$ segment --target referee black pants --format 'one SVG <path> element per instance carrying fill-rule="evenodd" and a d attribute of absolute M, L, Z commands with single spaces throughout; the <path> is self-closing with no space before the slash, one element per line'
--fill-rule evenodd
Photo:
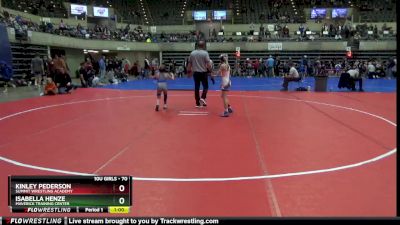
<path fill-rule="evenodd" d="M 201 83 L 203 87 L 203 91 L 201 97 L 202 99 L 206 99 L 207 94 L 208 90 L 208 76 L 207 72 L 194 72 L 193 77 L 194 77 L 195 87 L 195 95 L 196 105 L 199 106 L 200 104 L 200 83 Z"/>
<path fill-rule="evenodd" d="M 360 91 L 363 90 L 363 82 L 362 78 L 354 78 L 350 77 L 351 84 L 351 88 L 354 92 L 356 90 L 355 86 L 355 82 L 358 81 L 359 85 L 359 89 Z"/>

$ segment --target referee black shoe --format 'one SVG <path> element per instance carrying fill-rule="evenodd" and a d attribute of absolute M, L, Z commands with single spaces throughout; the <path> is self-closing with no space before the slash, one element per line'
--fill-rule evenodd
<path fill-rule="evenodd" d="M 205 100 L 206 99 L 201 98 L 200 101 L 201 105 L 203 106 L 207 106 L 207 104 Z"/>

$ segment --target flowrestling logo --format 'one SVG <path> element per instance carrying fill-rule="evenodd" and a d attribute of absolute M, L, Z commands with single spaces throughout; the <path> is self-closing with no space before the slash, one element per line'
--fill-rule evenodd
<path fill-rule="evenodd" d="M 71 4 L 71 14 L 74 15 L 80 15 L 84 13 L 87 13 L 87 6 L 83 5 L 81 5 Z"/>
<path fill-rule="evenodd" d="M 103 8 L 101 8 L 97 10 L 97 13 L 100 15 L 104 15 L 105 11 L 105 9 Z"/>
<path fill-rule="evenodd" d="M 98 7 L 93 7 L 94 16 L 101 17 L 108 17 L 108 8 Z"/>

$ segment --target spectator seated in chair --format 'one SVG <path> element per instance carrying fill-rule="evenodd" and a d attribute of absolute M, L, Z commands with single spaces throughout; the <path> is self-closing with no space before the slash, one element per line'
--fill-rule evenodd
<path fill-rule="evenodd" d="M 289 82 L 299 82 L 302 78 L 299 74 L 293 62 L 292 62 L 290 63 L 289 64 L 290 68 L 289 73 L 286 77 L 285 75 L 284 78 L 281 91 L 287 91 L 288 89 Z"/>
<path fill-rule="evenodd" d="M 56 76 L 56 80 L 55 82 L 57 85 L 59 95 L 60 94 L 71 93 L 72 89 L 76 89 L 76 88 L 72 83 L 72 81 L 70 75 L 66 72 L 64 68 L 60 68 L 59 72 Z"/>
<path fill-rule="evenodd" d="M 78 71 L 82 87 L 87 88 L 92 86 L 92 82 L 93 76 L 90 72 L 89 74 L 85 66 L 85 63 L 81 63 L 80 66 L 79 73 Z"/>

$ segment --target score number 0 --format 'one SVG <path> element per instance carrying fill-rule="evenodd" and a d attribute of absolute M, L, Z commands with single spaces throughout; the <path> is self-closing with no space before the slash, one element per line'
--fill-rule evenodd
<path fill-rule="evenodd" d="M 118 186 L 118 191 L 120 192 L 124 192 L 125 190 L 125 185 L 122 185 L 122 184 Z M 119 203 L 119 204 L 123 205 L 125 202 L 125 198 L 124 197 L 120 197 L 118 201 Z"/>
<path fill-rule="evenodd" d="M 118 191 L 120 192 L 124 192 L 125 190 L 125 185 L 122 185 L 122 184 L 118 186 Z M 118 201 L 120 205 L 123 205 L 125 203 L 125 199 L 124 197 L 120 197 Z M 128 181 L 129 179 L 130 178 L 125 176 L 120 178 L 122 179 L 120 180 L 124 181 Z"/>
<path fill-rule="evenodd" d="M 125 185 L 122 184 L 118 186 L 118 191 L 120 192 L 124 192 L 125 190 Z M 118 203 L 121 205 L 125 204 L 125 199 L 124 197 L 120 197 L 118 200 Z M 127 181 L 127 177 L 122 177 L 122 179 L 123 181 Z"/>

